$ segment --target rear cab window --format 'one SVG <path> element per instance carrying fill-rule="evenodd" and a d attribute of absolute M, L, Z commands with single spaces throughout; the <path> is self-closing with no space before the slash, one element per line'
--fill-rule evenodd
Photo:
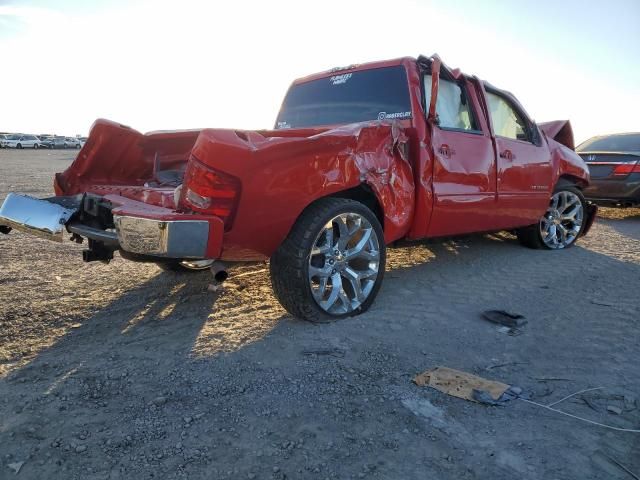
<path fill-rule="evenodd" d="M 317 127 L 380 120 L 403 120 L 412 118 L 408 81 L 404 66 L 398 65 L 351 72 L 337 72 L 333 75 L 293 85 L 289 90 L 283 102 L 276 124 L 276 129 Z"/>

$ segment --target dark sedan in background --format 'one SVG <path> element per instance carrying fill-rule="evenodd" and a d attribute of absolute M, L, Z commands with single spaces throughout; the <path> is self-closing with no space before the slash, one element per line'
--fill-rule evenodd
<path fill-rule="evenodd" d="M 591 183 L 584 191 L 585 197 L 592 202 L 604 206 L 628 207 L 640 205 L 640 133 L 624 133 L 593 137 L 579 145 L 576 149 L 577 153 L 583 158 L 589 167 L 591 178 Z"/>

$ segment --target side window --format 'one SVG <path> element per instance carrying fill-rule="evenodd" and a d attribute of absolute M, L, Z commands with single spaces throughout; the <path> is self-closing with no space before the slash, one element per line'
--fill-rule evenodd
<path fill-rule="evenodd" d="M 444 128 L 473 131 L 478 129 L 466 92 L 456 82 L 441 78 L 439 80 L 439 86 L 436 107 L 439 123 L 439 127 Z M 431 83 L 432 79 L 431 75 L 424 75 L 424 82 L 425 100 L 426 110 L 429 108 L 431 97 Z"/>
<path fill-rule="evenodd" d="M 495 135 L 507 138 L 525 141 L 531 141 L 530 135 L 526 126 L 526 122 L 507 100 L 500 96 L 489 92 L 487 92 L 488 105 Z"/>

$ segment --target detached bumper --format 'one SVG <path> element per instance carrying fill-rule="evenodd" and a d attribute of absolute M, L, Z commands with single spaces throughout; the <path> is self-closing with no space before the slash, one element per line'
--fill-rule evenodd
<path fill-rule="evenodd" d="M 37 199 L 24 195 L 9 193 L 0 209 L 0 226 L 4 226 L 29 233 L 39 237 L 55 241 L 62 242 L 66 224 L 77 209 L 73 208 L 66 208 L 61 205 L 44 200 Z"/>
<path fill-rule="evenodd" d="M 112 250 L 122 250 L 142 256 L 183 259 L 207 259 L 220 258 L 224 226 L 222 220 L 217 217 L 177 213 L 169 209 L 147 204 L 116 195 L 108 195 L 100 199 L 112 206 L 113 228 L 105 229 L 96 228 L 92 222 L 88 222 L 82 196 L 70 198 L 56 197 L 49 199 L 38 199 L 23 195 L 10 193 L 0 208 L 0 226 L 6 234 L 11 228 L 62 243 L 65 232 L 77 234 Z"/>

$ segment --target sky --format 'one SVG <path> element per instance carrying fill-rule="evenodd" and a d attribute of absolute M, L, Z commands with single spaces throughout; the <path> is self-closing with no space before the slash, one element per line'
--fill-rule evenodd
<path fill-rule="evenodd" d="M 101 116 L 143 131 L 213 127 L 253 129 L 272 127 L 286 90 L 293 79 L 337 66 L 398 57 L 438 54 L 448 65 L 476 75 L 515 94 L 535 121 L 570 119 L 578 142 L 593 135 L 640 130 L 640 0 L 611 0 L 604 2 L 569 0 L 508 1 L 354 0 L 291 1 L 105 0 L 0 0 L 0 131 L 86 135 L 93 121 Z"/>

